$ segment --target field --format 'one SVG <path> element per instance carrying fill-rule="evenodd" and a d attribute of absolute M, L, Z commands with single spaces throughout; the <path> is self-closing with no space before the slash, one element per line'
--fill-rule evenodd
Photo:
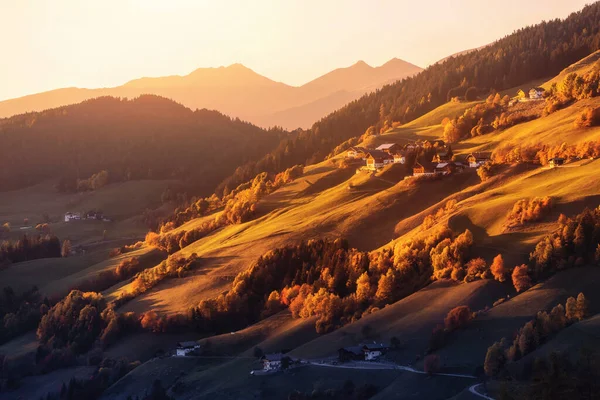
<path fill-rule="evenodd" d="M 160 196 L 164 189 L 175 181 L 163 181 L 141 180 L 110 184 L 96 191 L 77 193 L 57 193 L 51 181 L 24 189 L 1 193 L 0 199 L 0 223 L 8 222 L 11 226 L 11 231 L 8 237 L 14 240 L 20 238 L 24 233 L 35 234 L 35 225 L 49 220 L 50 231 L 62 239 L 69 239 L 75 244 L 93 245 L 99 242 L 110 240 L 143 238 L 147 230 L 139 216 L 147 208 L 153 209 L 160 206 Z M 78 221 L 64 222 L 64 214 L 69 211 L 74 212 L 85 212 L 93 209 L 102 210 L 105 216 L 109 218 L 111 222 L 95 221 Z M 28 223 L 24 224 L 24 219 L 28 219 Z"/>

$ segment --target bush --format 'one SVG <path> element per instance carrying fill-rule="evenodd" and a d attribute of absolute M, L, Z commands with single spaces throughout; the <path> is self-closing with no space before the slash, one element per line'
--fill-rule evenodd
<path fill-rule="evenodd" d="M 524 225 L 529 222 L 533 222 L 541 220 L 544 216 L 548 214 L 553 206 L 553 202 L 551 197 L 547 196 L 542 198 L 537 197 L 530 200 L 524 199 L 517 201 L 507 216 L 507 220 L 505 224 L 506 229 L 509 229 Z"/>
<path fill-rule="evenodd" d="M 527 265 L 523 264 L 520 266 L 516 266 L 512 273 L 512 281 L 515 288 L 517 292 L 521 292 L 528 289 L 532 286 L 532 282 L 529 274 Z"/>
<path fill-rule="evenodd" d="M 425 357 L 424 362 L 424 372 L 431 375 L 436 373 L 440 371 L 440 367 L 441 365 L 439 356 L 435 354 L 430 354 Z"/>
<path fill-rule="evenodd" d="M 468 306 L 458 306 L 449 311 L 444 321 L 445 328 L 450 332 L 460 329 L 464 329 L 472 318 L 472 312 Z"/>

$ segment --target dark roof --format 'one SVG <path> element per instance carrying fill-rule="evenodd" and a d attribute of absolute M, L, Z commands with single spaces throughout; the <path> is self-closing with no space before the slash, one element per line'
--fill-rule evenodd
<path fill-rule="evenodd" d="M 362 355 L 363 353 L 363 348 L 360 346 L 348 346 L 350 347 L 345 347 L 341 349 L 340 350 L 357 355 Z"/>
<path fill-rule="evenodd" d="M 544 92 L 545 90 L 544 88 L 540 87 L 534 87 L 529 90 L 532 90 L 540 91 Z"/>
<path fill-rule="evenodd" d="M 379 150 L 369 150 L 367 154 L 367 155 L 372 157 L 375 158 L 389 158 L 390 156 L 390 154 L 386 152 Z"/>
<path fill-rule="evenodd" d="M 367 149 L 363 147 L 357 146 L 353 146 L 348 149 L 349 151 L 352 150 L 359 152 L 367 152 Z"/>
<path fill-rule="evenodd" d="M 282 353 L 271 353 L 273 354 L 268 354 L 264 356 L 263 355 L 263 360 L 274 361 L 282 361 L 280 360 L 286 356 Z"/>
<path fill-rule="evenodd" d="M 383 343 L 373 343 L 371 344 L 365 344 L 363 347 L 363 349 L 370 350 L 377 350 L 389 348 L 389 346 Z"/>
<path fill-rule="evenodd" d="M 199 345 L 198 342 L 194 341 L 185 341 L 181 342 L 178 342 L 177 345 L 180 348 L 192 348 Z"/>

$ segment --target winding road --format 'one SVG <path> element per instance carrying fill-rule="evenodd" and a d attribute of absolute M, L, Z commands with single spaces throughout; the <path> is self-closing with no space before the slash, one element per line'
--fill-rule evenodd
<path fill-rule="evenodd" d="M 396 370 L 400 370 L 417 374 L 427 375 L 427 373 L 423 371 L 415 369 L 409 366 L 405 366 L 388 363 L 374 362 L 357 362 L 342 364 L 335 364 L 320 362 L 309 361 L 308 364 L 315 366 L 336 368 L 357 369 L 373 369 Z M 483 385 L 479 383 L 473 385 L 468 388 L 468 391 L 472 394 L 487 400 L 496 400 L 477 391 L 478 386 L 479 387 Z M 473 379 L 477 379 L 474 375 L 460 374 L 436 373 L 433 375 Z"/>

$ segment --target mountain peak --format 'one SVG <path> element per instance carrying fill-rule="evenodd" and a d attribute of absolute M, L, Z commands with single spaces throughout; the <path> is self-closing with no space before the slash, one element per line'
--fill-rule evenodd
<path fill-rule="evenodd" d="M 365 68 L 363 67 L 372 68 L 371 66 L 364 61 L 362 60 L 360 60 L 356 62 L 352 67 L 358 67 Z"/>

